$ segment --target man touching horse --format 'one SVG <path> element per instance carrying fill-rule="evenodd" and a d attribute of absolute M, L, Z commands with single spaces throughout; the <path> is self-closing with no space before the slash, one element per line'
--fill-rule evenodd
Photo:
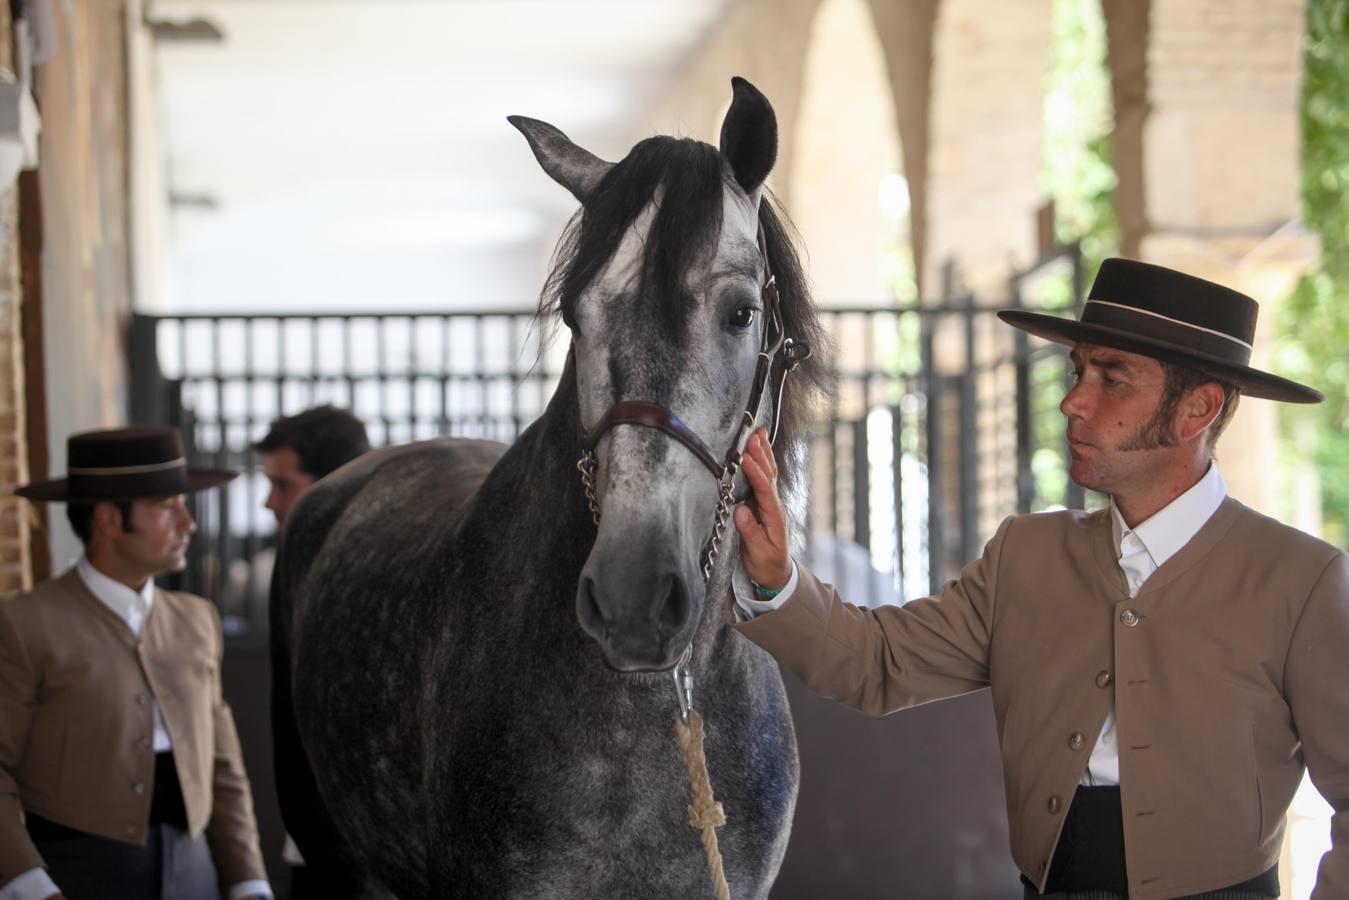
<path fill-rule="evenodd" d="M 1248 366 L 1258 308 L 1250 297 L 1188 275 L 1130 260 L 1106 260 L 1078 321 L 1023 311 L 999 313 L 1010 325 L 1071 347 L 1076 382 L 1063 401 L 1074 482 L 1112 497 L 1108 509 L 1017 516 L 1004 521 L 982 554 L 936 596 L 871 610 L 851 606 L 789 557 L 786 519 L 774 485 L 776 462 L 761 432 L 752 439 L 744 462 L 755 500 L 734 515 L 755 597 L 737 598 L 739 629 L 815 690 L 873 716 L 991 686 L 1003 756 L 1011 846 L 1027 895 L 1072 898 L 1276 898 L 1285 812 L 1305 770 L 1334 809 L 1331 849 L 1321 861 L 1315 899 L 1349 897 L 1349 556 L 1230 499 L 1211 451 L 1241 394 L 1289 402 L 1318 402 L 1319 393 Z"/>

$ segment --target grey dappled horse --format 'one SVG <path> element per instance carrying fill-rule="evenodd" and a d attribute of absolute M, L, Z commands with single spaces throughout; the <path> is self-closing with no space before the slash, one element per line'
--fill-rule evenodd
<path fill-rule="evenodd" d="M 712 784 L 729 820 L 719 833 L 728 880 L 736 900 L 765 897 L 782 860 L 795 802 L 799 766 L 789 712 L 776 666 L 764 652 L 724 627 L 737 542 L 731 526 L 705 586 L 701 569 L 719 498 L 718 480 L 684 437 L 612 413 L 619 405 L 667 410 L 719 458 L 739 436 L 765 333 L 765 253 L 776 281 L 781 331 L 818 348 L 823 344 L 795 252 L 762 187 L 776 157 L 777 121 L 765 97 L 738 78 L 718 147 L 661 136 L 642 141 L 618 164 L 601 161 L 543 122 L 514 118 L 544 169 L 583 204 L 559 246 L 540 314 L 559 312 L 572 337 L 564 372 L 545 413 L 511 446 L 461 439 L 435 440 L 373 452 L 316 485 L 290 517 L 273 588 L 274 710 L 278 781 L 284 816 L 324 896 L 710 898 L 711 884 L 698 834 L 688 823 L 689 788 L 673 732 L 678 709 L 669 671 L 689 644 Z M 814 358 L 792 375 L 780 400 L 778 445 L 786 481 L 824 368 Z M 606 418 L 610 425 L 594 442 L 595 526 L 577 465 L 586 432 Z M 751 419 L 768 425 L 785 358 L 779 354 Z"/>

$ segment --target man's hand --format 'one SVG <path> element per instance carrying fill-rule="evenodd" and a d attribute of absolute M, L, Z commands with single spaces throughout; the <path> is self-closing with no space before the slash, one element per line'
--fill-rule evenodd
<path fill-rule="evenodd" d="M 752 582 L 769 589 L 782 589 L 791 578 L 792 566 L 790 555 L 787 517 L 776 489 L 777 465 L 765 431 L 761 428 L 755 431 L 748 442 L 742 460 L 745 473 L 754 496 L 747 502 L 734 510 L 734 523 L 741 537 L 741 555 L 747 572 Z"/>

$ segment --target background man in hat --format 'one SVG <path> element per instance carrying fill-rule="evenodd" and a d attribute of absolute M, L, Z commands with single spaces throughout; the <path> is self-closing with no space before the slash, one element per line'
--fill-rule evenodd
<path fill-rule="evenodd" d="M 1013 326 L 1071 347 L 1076 383 L 1063 400 L 1075 482 L 1111 497 L 1108 509 L 1017 516 L 1004 521 L 982 554 L 937 596 L 870 610 L 853 607 L 790 558 L 786 520 L 774 486 L 776 466 L 762 431 L 752 438 L 745 464 L 755 500 L 734 513 L 754 596 L 737 597 L 738 629 L 818 692 L 874 715 L 991 686 L 1002 750 L 1012 852 L 1028 895 L 1081 898 L 1274 898 L 1286 809 L 1306 769 L 1333 808 L 1332 847 L 1320 863 L 1316 900 L 1349 897 L 1349 558 L 1334 548 L 1230 499 L 1211 451 L 1240 394 L 1293 402 L 1319 402 L 1318 392 L 1249 367 L 1257 304 L 1244 295 L 1178 272 L 1126 260 L 1105 261 L 1079 321 L 1016 310 L 999 314 Z"/>
<path fill-rule="evenodd" d="M 0 897 L 25 899 L 58 896 L 205 900 L 220 897 L 272 897 L 263 868 L 250 792 L 231 712 L 222 697 L 219 669 L 223 642 L 216 608 L 203 598 L 157 588 L 153 577 L 182 570 L 194 525 L 184 495 L 225 483 L 235 472 L 187 469 L 177 431 L 169 428 L 99 430 L 73 436 L 68 440 L 69 478 L 23 486 L 15 492 L 30 499 L 65 502 L 73 528 L 85 545 L 85 556 L 76 567 L 30 592 L 0 603 Z"/>

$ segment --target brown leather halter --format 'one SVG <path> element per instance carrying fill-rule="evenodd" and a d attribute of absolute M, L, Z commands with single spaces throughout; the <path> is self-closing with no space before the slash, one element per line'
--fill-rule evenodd
<path fill-rule="evenodd" d="M 811 347 L 786 336 L 782 321 L 775 277 L 772 273 L 763 233 L 760 228 L 758 242 L 764 266 L 764 283 L 761 289 L 765 322 L 750 395 L 732 444 L 720 462 L 703 440 L 670 410 L 654 402 L 628 400 L 614 404 L 587 433 L 580 425 L 581 456 L 578 463 L 593 519 L 598 526 L 600 513 L 594 485 L 595 461 L 594 450 L 603 435 L 617 424 L 652 428 L 665 432 L 688 448 L 719 482 L 719 499 L 714 527 L 703 567 L 705 582 L 709 577 L 733 502 L 733 482 L 739 469 L 744 448 L 753 430 L 756 413 L 770 380 L 773 363 L 782 357 L 781 372 L 773 403 L 770 443 L 776 440 L 782 394 L 788 373 L 811 355 Z"/>

